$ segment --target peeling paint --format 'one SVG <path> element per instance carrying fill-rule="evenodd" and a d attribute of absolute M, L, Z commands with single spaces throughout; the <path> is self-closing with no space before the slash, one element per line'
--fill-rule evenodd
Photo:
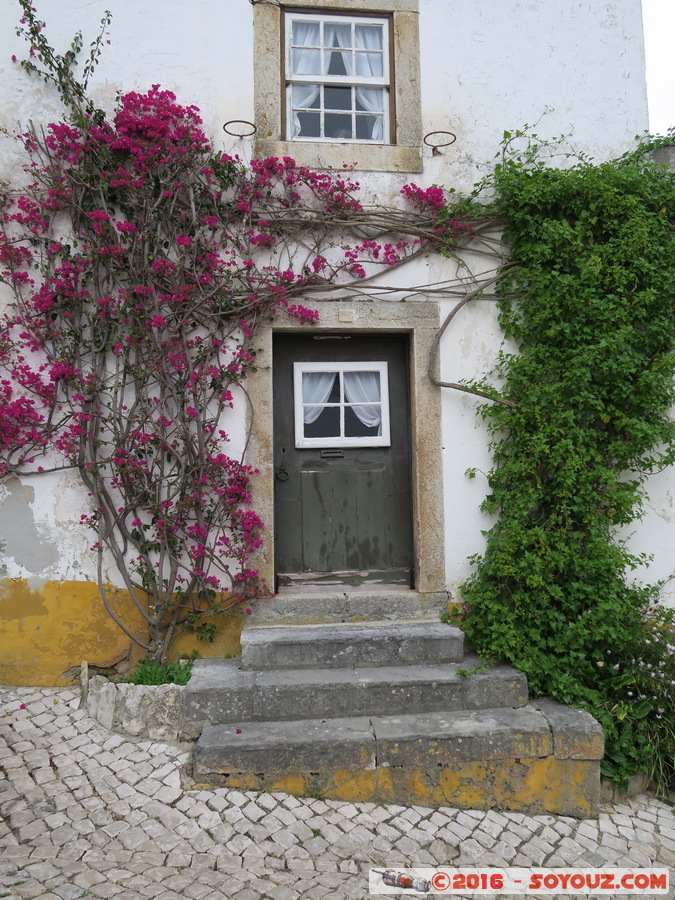
<path fill-rule="evenodd" d="M 0 507 L 0 529 L 4 536 L 4 555 L 14 559 L 19 566 L 31 573 L 38 573 L 50 567 L 58 560 L 59 552 L 57 545 L 43 538 L 36 526 L 31 507 L 35 500 L 35 489 L 31 486 L 22 484 L 19 480 L 11 480 L 5 484 L 6 496 Z"/>

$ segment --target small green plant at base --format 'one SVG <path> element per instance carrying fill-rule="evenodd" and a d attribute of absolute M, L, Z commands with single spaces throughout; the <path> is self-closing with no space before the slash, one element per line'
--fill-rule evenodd
<path fill-rule="evenodd" d="M 129 683 L 140 685 L 160 685 L 173 683 L 179 685 L 187 684 L 191 676 L 193 662 L 197 656 L 194 650 L 192 655 L 179 659 L 177 663 L 162 664 L 146 658 L 140 660 L 128 678 Z"/>
<path fill-rule="evenodd" d="M 468 678 L 480 672 L 484 672 L 488 671 L 490 667 L 487 663 L 477 663 L 466 669 L 457 669 L 456 672 L 457 676 L 464 678 Z"/>
<path fill-rule="evenodd" d="M 311 830 L 314 836 L 317 837 L 321 837 L 322 835 L 321 829 L 317 828 L 312 828 Z"/>

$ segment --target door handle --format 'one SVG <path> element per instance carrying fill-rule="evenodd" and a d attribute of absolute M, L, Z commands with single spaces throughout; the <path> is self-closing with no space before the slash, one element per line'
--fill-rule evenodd
<path fill-rule="evenodd" d="M 285 481 L 289 478 L 289 474 L 284 465 L 282 465 L 275 470 L 276 477 L 281 481 Z"/>

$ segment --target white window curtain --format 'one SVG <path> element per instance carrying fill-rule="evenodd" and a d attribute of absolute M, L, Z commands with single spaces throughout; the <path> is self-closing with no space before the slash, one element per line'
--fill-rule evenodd
<path fill-rule="evenodd" d="M 379 372 L 344 372 L 344 389 L 346 401 L 350 403 L 365 404 L 351 407 L 358 419 L 367 427 L 372 428 L 378 426 L 378 435 L 382 434 L 382 416 L 380 382 Z"/>
<path fill-rule="evenodd" d="M 308 406 L 304 405 L 303 412 L 303 419 L 305 424 L 311 424 L 316 421 L 324 409 L 324 405 L 330 396 L 337 374 L 336 372 L 304 372 L 302 378 L 303 404 L 318 404 Z"/>
<path fill-rule="evenodd" d="M 357 75 L 371 77 L 381 77 L 383 73 L 383 52 L 356 52 L 356 63 Z M 382 51 L 382 29 L 357 25 L 355 29 L 355 43 L 357 51 Z M 383 113 L 383 90 L 379 88 L 356 87 L 356 97 L 366 111 L 377 113 Z M 376 116 L 371 133 L 371 140 L 383 140 L 383 115 Z"/>

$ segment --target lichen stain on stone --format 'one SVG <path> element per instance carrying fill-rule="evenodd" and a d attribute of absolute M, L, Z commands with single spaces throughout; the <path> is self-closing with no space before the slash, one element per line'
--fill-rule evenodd
<path fill-rule="evenodd" d="M 35 492 L 33 487 L 16 480 L 5 483 L 7 493 L 0 507 L 0 528 L 4 537 L 4 555 L 15 560 L 17 564 L 27 571 L 34 573 L 43 571 L 57 562 L 59 558 L 59 551 L 56 545 L 44 540 L 37 529 L 33 516 L 31 506 L 35 498 Z"/>
<path fill-rule="evenodd" d="M 489 779 L 488 764 L 483 761 L 466 762 L 454 763 L 442 768 L 439 773 L 439 786 L 445 803 L 460 807 L 481 809 L 486 807 L 486 792 Z"/>

